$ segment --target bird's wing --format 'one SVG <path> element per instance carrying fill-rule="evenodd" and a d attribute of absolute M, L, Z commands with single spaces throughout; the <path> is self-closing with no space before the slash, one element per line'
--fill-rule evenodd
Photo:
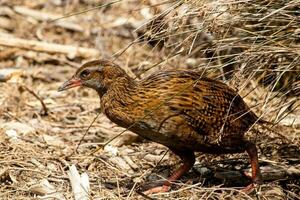
<path fill-rule="evenodd" d="M 257 118 L 245 103 L 238 93 L 225 84 L 219 81 L 207 78 L 201 78 L 201 73 L 190 71 L 171 71 L 167 72 L 162 72 L 152 75 L 141 82 L 144 90 L 147 94 L 147 90 L 153 94 L 155 93 L 159 102 L 163 102 L 173 114 L 178 114 L 184 118 L 194 130 L 200 134 L 210 136 L 213 138 L 217 138 L 221 135 L 243 133 L 247 130 L 249 126 L 253 124 Z"/>
<path fill-rule="evenodd" d="M 209 136 L 215 139 L 221 135 L 234 134 L 243 133 L 256 119 L 256 117 L 238 94 L 226 85 L 218 81 L 207 79 L 201 79 L 185 92 L 174 97 L 168 104 L 170 108 L 174 112 L 180 113 L 186 120 L 198 133 Z"/>

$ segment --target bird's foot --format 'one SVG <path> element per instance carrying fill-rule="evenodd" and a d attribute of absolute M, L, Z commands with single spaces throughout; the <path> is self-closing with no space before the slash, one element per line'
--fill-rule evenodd
<path fill-rule="evenodd" d="M 263 183 L 262 180 L 261 174 L 259 174 L 255 177 L 253 178 L 249 173 L 244 171 L 243 174 L 246 178 L 252 181 L 254 185 L 261 185 Z M 248 185 L 247 187 L 251 185 L 252 184 Z"/>
<path fill-rule="evenodd" d="M 170 186 L 165 185 L 161 186 L 155 187 L 145 191 L 146 192 L 142 192 L 147 195 L 153 194 L 160 193 L 168 192 L 170 190 Z"/>
<path fill-rule="evenodd" d="M 249 194 L 255 190 L 259 185 L 260 184 L 252 183 L 250 184 L 241 190 L 241 192 L 243 192 L 247 194 Z"/>

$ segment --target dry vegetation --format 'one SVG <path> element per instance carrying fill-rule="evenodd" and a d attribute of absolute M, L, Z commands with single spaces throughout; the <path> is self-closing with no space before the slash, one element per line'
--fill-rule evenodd
<path fill-rule="evenodd" d="M 200 70 L 207 76 L 220 79 L 237 89 L 257 115 L 276 124 L 272 128 L 258 127 L 249 132 L 249 137 L 255 138 L 259 147 L 264 183 L 257 192 L 247 195 L 237 190 L 248 181 L 241 176 L 241 172 L 250 169 L 246 154 L 218 156 L 198 154 L 197 162 L 192 172 L 186 175 L 169 193 L 151 196 L 158 199 L 299 199 L 300 187 L 300 111 L 299 104 L 300 82 L 300 6 L 299 0 L 215 1 L 164 1 L 150 0 L 140 1 L 122 0 L 111 4 L 107 1 L 85 0 L 0 0 L 0 199 L 74 199 L 69 173 L 70 167 L 73 163 L 80 173 L 88 173 L 90 188 L 87 195 L 91 199 L 141 199 L 146 198 L 137 192 L 152 182 L 167 176 L 174 165 L 178 164 L 178 160 L 163 146 L 146 141 L 133 141 L 134 137 L 125 134 L 112 141 L 110 145 L 92 154 L 95 149 L 123 130 L 110 122 L 105 116 L 100 115 L 88 131 L 80 145 L 78 145 L 90 124 L 97 115 L 99 106 L 98 96 L 91 91 L 83 88 L 62 93 L 56 92 L 59 85 L 74 73 L 75 69 L 85 61 L 101 57 L 114 59 L 132 76 L 138 79 L 143 78 L 154 71 L 172 68 L 184 68 Z M 97 6 L 94 10 L 58 20 L 55 19 L 67 14 L 93 8 Z"/>

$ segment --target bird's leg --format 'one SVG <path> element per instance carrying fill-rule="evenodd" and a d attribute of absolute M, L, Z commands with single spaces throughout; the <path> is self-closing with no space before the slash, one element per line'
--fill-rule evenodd
<path fill-rule="evenodd" d="M 190 151 L 181 151 L 170 149 L 183 160 L 183 165 L 178 168 L 164 183 L 162 186 L 155 187 L 148 190 L 143 193 L 147 195 L 149 194 L 165 192 L 169 191 L 172 184 L 172 182 L 176 181 L 178 179 L 184 174 L 190 170 L 193 166 L 195 162 L 195 157 L 194 152 Z"/>
<path fill-rule="evenodd" d="M 255 145 L 256 144 L 250 143 L 252 142 L 247 142 L 246 147 L 246 151 L 248 154 L 250 158 L 250 160 L 252 171 L 252 175 L 251 180 L 252 178 L 252 184 L 248 185 L 247 187 L 242 190 L 247 193 L 251 191 L 255 186 L 255 184 L 261 184 L 262 180 L 258 161 L 258 156 L 257 149 Z"/>

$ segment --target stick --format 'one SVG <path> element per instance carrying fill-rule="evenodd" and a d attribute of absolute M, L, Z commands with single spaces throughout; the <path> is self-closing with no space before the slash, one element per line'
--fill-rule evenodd
<path fill-rule="evenodd" d="M 14 8 L 15 12 L 16 12 L 22 15 L 31 17 L 37 20 L 42 21 L 52 21 L 55 19 L 60 18 L 63 16 L 61 15 L 54 14 L 38 11 L 39 10 L 35 10 L 21 6 L 15 6 Z M 60 21 L 58 22 L 54 22 L 54 25 L 67 29 L 74 31 L 83 32 L 84 32 L 84 28 L 77 23 L 72 22 L 68 21 Z"/>
<path fill-rule="evenodd" d="M 78 152 L 78 149 L 84 139 L 87 134 L 89 130 L 92 126 L 101 113 L 102 112 L 99 112 L 90 124 L 81 138 L 78 144 L 77 145 L 76 149 L 75 150 L 71 155 L 72 155 L 76 152 Z"/>
<path fill-rule="evenodd" d="M 84 10 L 77 12 L 68 13 L 61 17 L 59 17 L 50 21 L 51 22 L 52 22 L 66 18 L 77 15 L 85 13 L 91 11 L 105 7 L 112 5 L 116 3 L 121 2 L 121 0 L 115 0 L 117 1 L 113 1 L 105 4 L 100 5 Z"/>
<path fill-rule="evenodd" d="M 275 166 L 269 165 L 271 166 L 264 166 L 260 168 L 261 170 L 262 180 L 267 182 L 276 180 L 287 179 L 294 179 L 292 178 L 298 179 L 296 178 L 300 176 L 300 169 L 294 168 L 295 167 L 286 168 L 282 166 Z M 251 177 L 250 169 L 248 169 L 244 171 L 244 175 L 238 171 L 233 171 L 217 172 L 213 173 L 213 177 L 220 179 L 226 179 L 231 180 L 229 179 L 242 180 L 245 176 Z M 210 176 L 212 175 L 211 173 Z"/>
<path fill-rule="evenodd" d="M 25 85 L 21 85 L 21 87 L 27 91 L 40 101 L 41 104 L 43 108 L 43 112 L 42 115 L 44 116 L 48 115 L 48 109 L 42 99 L 42 98 L 37 95 L 34 91 L 30 89 L 26 86 Z"/>
<path fill-rule="evenodd" d="M 8 30 L 13 30 L 14 28 L 14 26 L 10 19 L 4 17 L 0 17 L 0 28 L 2 28 Z"/>
<path fill-rule="evenodd" d="M 90 48 L 77 47 L 75 46 L 58 44 L 45 42 L 41 42 L 33 40 L 29 40 L 18 38 L 2 37 L 0 34 L 0 46 L 6 46 L 15 47 L 32 50 L 37 51 L 52 53 L 58 53 L 67 54 L 68 56 L 75 57 L 86 57 L 84 58 L 91 57 L 98 57 L 100 56 L 100 52 L 96 49 Z"/>

